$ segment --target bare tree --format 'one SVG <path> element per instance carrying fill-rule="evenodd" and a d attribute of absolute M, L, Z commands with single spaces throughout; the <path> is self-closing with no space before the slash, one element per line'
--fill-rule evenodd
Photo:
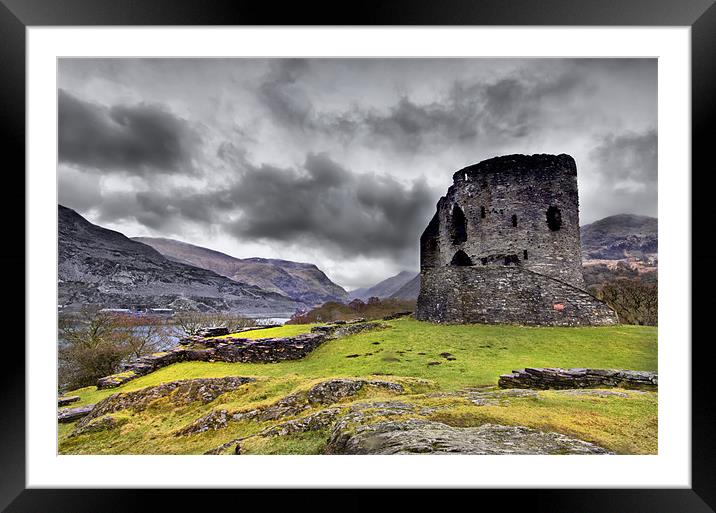
<path fill-rule="evenodd" d="M 658 325 L 658 285 L 654 283 L 645 283 L 639 280 L 629 279 L 619 279 L 604 285 L 597 290 L 597 297 L 605 302 L 617 312 L 620 322 L 627 324 L 648 325 Z"/>
<path fill-rule="evenodd" d="M 58 320 L 59 333 L 58 366 L 59 380 L 62 387 L 76 388 L 95 384 L 97 379 L 117 372 L 121 369 L 121 364 L 131 358 L 138 357 L 157 350 L 159 346 L 165 344 L 169 336 L 169 328 L 162 319 L 150 317 L 135 317 L 124 314 L 104 311 L 94 307 L 86 307 L 76 314 L 61 314 Z"/>
<path fill-rule="evenodd" d="M 184 334 L 189 336 L 196 335 L 202 329 L 208 327 L 226 327 L 231 332 L 235 332 L 245 327 L 255 326 L 255 320 L 236 314 L 221 312 L 210 313 L 185 311 L 179 313 L 174 316 L 174 320 L 177 326 Z"/>
<path fill-rule="evenodd" d="M 118 327 L 117 315 L 102 311 L 97 308 L 85 307 L 77 315 L 61 315 L 59 319 L 59 380 L 61 385 L 73 388 L 87 386 L 95 383 L 98 378 L 117 372 L 121 364 L 131 352 L 126 332 Z"/>
<path fill-rule="evenodd" d="M 132 357 L 139 357 L 149 353 L 157 351 L 160 348 L 166 346 L 170 338 L 169 327 L 164 319 L 153 316 L 146 316 L 138 317 L 124 315 L 116 317 L 117 324 L 116 329 L 122 332 L 123 337 L 126 341 Z"/>

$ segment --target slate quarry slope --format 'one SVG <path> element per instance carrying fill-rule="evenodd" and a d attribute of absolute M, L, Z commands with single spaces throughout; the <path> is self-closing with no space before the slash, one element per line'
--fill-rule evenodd
<path fill-rule="evenodd" d="M 218 310 L 249 314 L 291 314 L 299 304 L 288 297 L 250 285 L 231 280 L 212 271 L 172 261 L 147 245 L 132 240 L 120 233 L 92 224 L 74 211 L 60 205 L 58 209 L 58 304 L 68 306 L 78 306 L 90 304 L 116 308 L 129 308 L 138 306 L 211 311 Z"/>

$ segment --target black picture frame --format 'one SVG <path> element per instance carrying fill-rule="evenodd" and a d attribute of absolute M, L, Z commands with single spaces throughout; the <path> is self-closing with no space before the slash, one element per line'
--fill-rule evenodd
<path fill-rule="evenodd" d="M 713 217 L 708 205 L 716 181 L 710 155 L 716 134 L 716 7 L 713 0 L 621 0 L 617 3 L 600 0 L 454 0 L 435 2 L 429 0 L 365 1 L 353 6 L 321 2 L 276 4 L 241 0 L 204 2 L 193 0 L 0 0 L 0 125 L 3 135 L 5 210 L 4 237 L 13 244 L 0 253 L 0 262 L 6 271 L 6 290 L 11 292 L 6 314 L 16 321 L 26 312 L 24 275 L 17 270 L 25 269 L 25 227 L 16 212 L 24 212 L 25 124 L 25 72 L 26 28 L 31 26 L 94 25 L 458 25 L 691 26 L 692 74 L 692 273 L 700 273 L 692 282 L 692 487 L 688 489 L 543 489 L 450 491 L 447 507 L 468 501 L 474 504 L 496 501 L 506 507 L 521 507 L 533 512 L 696 513 L 716 510 L 716 421 L 710 353 L 711 338 L 705 328 L 714 302 L 709 296 L 714 289 L 714 252 L 708 247 Z M 2 400 L 0 407 L 0 508 L 8 512 L 103 512 L 145 510 L 158 499 L 164 510 L 187 511 L 218 506 L 217 502 L 248 506 L 255 499 L 277 506 L 277 498 L 295 508 L 306 504 L 306 490 L 285 490 L 280 493 L 255 490 L 171 490 L 25 489 L 25 384 L 34 377 L 25 375 L 25 351 L 17 332 L 5 332 L 0 358 L 4 363 L 0 373 Z M 361 491 L 320 490 L 320 500 L 310 499 L 310 509 L 356 510 L 372 507 Z M 428 490 L 415 490 L 401 494 L 402 508 L 426 503 Z M 668 344 L 687 344 L 691 341 L 667 340 Z"/>

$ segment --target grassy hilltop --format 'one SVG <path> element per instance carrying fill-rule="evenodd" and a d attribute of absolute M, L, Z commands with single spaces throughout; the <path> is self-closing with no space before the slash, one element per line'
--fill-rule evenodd
<path fill-rule="evenodd" d="M 657 371 L 657 328 L 644 326 L 627 326 L 568 328 L 473 325 L 438 325 L 405 318 L 387 322 L 391 328 L 330 340 L 302 360 L 266 364 L 190 362 L 173 364 L 110 391 L 87 387 L 66 394 L 81 396 L 81 401 L 71 406 L 96 403 L 107 396 L 182 379 L 233 376 L 253 377 L 257 379 L 206 404 L 175 405 L 161 398 L 142 411 L 125 410 L 115 415 L 121 423 L 118 429 L 69 436 L 75 424 L 59 425 L 59 450 L 66 454 L 168 453 L 199 454 L 230 440 L 260 432 L 278 421 L 232 421 L 226 428 L 178 437 L 176 431 L 214 410 L 245 411 L 273 404 L 289 394 L 299 393 L 330 377 L 379 379 L 402 384 L 407 392 L 398 399 L 434 411 L 429 418 L 455 427 L 476 426 L 489 422 L 559 432 L 599 444 L 617 453 L 655 453 L 657 448 L 657 393 L 626 391 L 603 396 L 570 394 L 559 391 L 540 391 L 530 396 L 511 398 L 498 404 L 478 405 L 458 393 L 468 388 L 495 385 L 500 374 L 523 367 L 583 367 Z M 253 437 L 242 443 L 242 453 L 322 453 L 328 432 L 319 430 L 277 437 Z M 286 336 L 310 331 L 311 325 L 294 325 L 251 331 L 240 336 L 256 338 Z M 347 400 L 338 406 L 379 398 L 396 398 L 387 391 L 369 390 Z"/>

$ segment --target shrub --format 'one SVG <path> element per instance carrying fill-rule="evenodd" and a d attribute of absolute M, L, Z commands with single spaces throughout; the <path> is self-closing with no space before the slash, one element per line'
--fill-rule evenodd
<path fill-rule="evenodd" d="M 95 384 L 99 378 L 118 372 L 122 363 L 133 357 L 138 357 L 155 351 L 159 345 L 163 344 L 168 336 L 167 327 L 162 319 L 150 317 L 134 317 L 123 314 L 103 311 L 96 307 L 85 307 L 77 314 L 61 314 L 58 320 L 59 342 L 58 355 L 59 359 L 58 372 L 60 388 L 78 388 Z"/>
<path fill-rule="evenodd" d="M 605 302 L 615 310 L 621 323 L 641 325 L 658 325 L 658 285 L 654 283 L 648 283 L 640 280 L 630 279 L 618 279 L 598 287 L 595 292 L 597 297 Z"/>

